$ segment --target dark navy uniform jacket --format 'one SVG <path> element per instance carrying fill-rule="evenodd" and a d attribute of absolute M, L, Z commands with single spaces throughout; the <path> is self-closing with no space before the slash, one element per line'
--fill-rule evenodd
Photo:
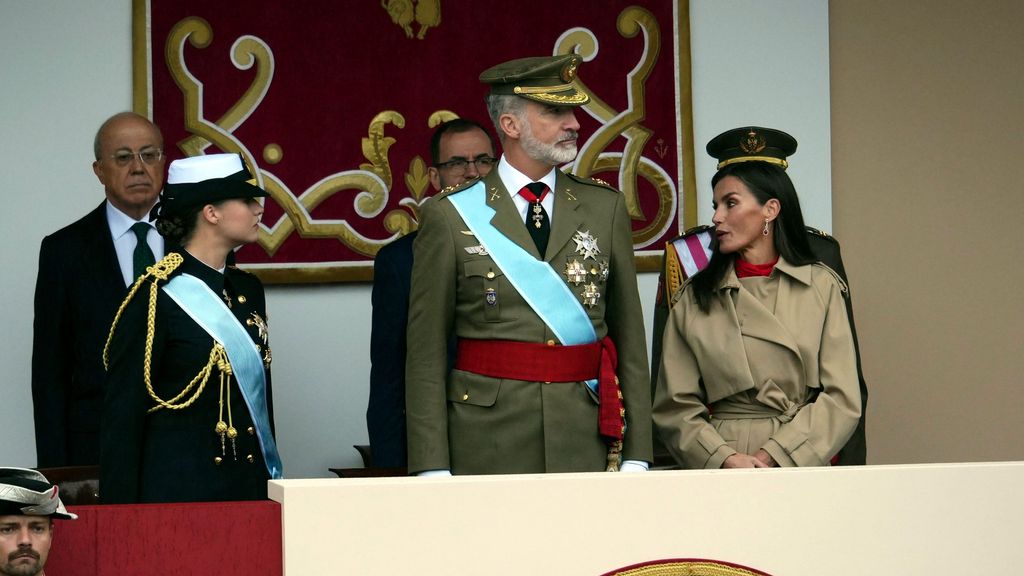
<path fill-rule="evenodd" d="M 220 390 L 220 373 L 215 367 L 198 398 L 188 407 L 174 410 L 162 408 L 150 414 L 146 411 L 157 405 L 145 387 L 143 369 L 149 299 L 149 279 L 123 312 L 111 343 L 109 371 L 105 386 L 101 449 L 100 500 L 106 503 L 249 500 L 266 498 L 266 483 L 269 477 L 248 409 L 233 375 L 224 391 Z M 156 394 L 167 402 L 179 395 L 208 362 L 214 340 L 162 290 L 158 292 L 150 378 Z M 256 315 L 266 321 L 265 299 L 262 284 L 255 276 L 229 266 L 223 275 L 181 250 L 184 262 L 170 277 L 186 272 L 204 281 L 216 295 L 227 291 L 233 315 L 246 329 L 263 354 L 269 354 Z M 233 445 L 214 431 L 218 421 L 229 421 L 228 405 L 232 423 L 239 433 Z M 268 409 L 273 427 L 270 369 L 265 363 Z M 178 402 L 189 399 L 191 391 Z"/>

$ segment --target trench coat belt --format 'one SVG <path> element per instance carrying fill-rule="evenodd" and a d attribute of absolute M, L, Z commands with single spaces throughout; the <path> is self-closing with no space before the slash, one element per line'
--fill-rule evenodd
<path fill-rule="evenodd" d="M 780 411 L 774 408 L 766 406 L 757 406 L 746 404 L 739 405 L 727 402 L 721 402 L 715 404 L 711 411 L 711 419 L 724 420 L 767 418 L 776 418 L 782 423 L 788 423 L 794 418 L 796 414 L 805 404 L 792 403 L 785 411 Z"/>
<path fill-rule="evenodd" d="M 602 436 L 613 439 L 621 440 L 624 432 L 624 410 L 621 389 L 616 375 L 617 365 L 617 351 L 611 339 L 607 336 L 601 340 L 589 344 L 565 346 L 502 340 L 459 339 L 455 369 L 496 378 L 503 378 L 533 382 L 574 382 L 598 379 L 599 431 Z"/>

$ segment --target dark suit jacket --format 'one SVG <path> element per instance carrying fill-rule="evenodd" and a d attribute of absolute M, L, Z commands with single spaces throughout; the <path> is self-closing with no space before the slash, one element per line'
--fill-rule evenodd
<path fill-rule="evenodd" d="M 110 347 L 110 367 L 106 383 L 101 444 L 100 498 L 103 503 L 257 500 L 266 498 L 266 483 L 269 477 L 250 413 L 233 375 L 221 389 L 219 369 L 215 367 L 198 397 L 181 409 L 161 409 L 148 413 L 155 404 L 144 383 L 144 364 L 149 298 L 148 283 L 144 290 L 137 291 L 118 323 Z M 150 373 L 154 394 L 168 401 L 178 396 L 207 364 L 214 339 L 163 291 L 158 291 Z M 217 295 L 226 290 L 232 299 L 231 313 L 242 324 L 263 355 L 266 349 L 255 314 L 266 320 L 265 299 L 262 284 L 254 275 L 230 267 L 221 275 L 182 250 L 184 261 L 171 278 L 185 272 L 199 278 Z M 214 430 L 219 418 L 238 429 L 236 440 L 222 440 Z M 270 370 L 265 367 L 267 408 L 273 427 Z M 185 404 L 198 386 L 177 401 Z"/>
<path fill-rule="evenodd" d="M 37 467 L 53 467 L 75 465 L 94 465 L 99 463 L 99 431 L 103 381 L 105 377 L 101 355 L 111 321 L 126 291 L 107 223 L 105 201 L 80 220 L 44 238 L 40 249 L 38 278 L 36 286 L 32 370 L 32 389 L 36 436 Z"/>
<path fill-rule="evenodd" d="M 382 247 L 377 254 L 374 263 L 374 279 L 371 298 L 372 308 L 370 393 L 366 417 L 373 467 L 404 467 L 406 462 L 405 377 L 406 334 L 413 255 L 412 247 L 416 232 L 412 232 Z"/>

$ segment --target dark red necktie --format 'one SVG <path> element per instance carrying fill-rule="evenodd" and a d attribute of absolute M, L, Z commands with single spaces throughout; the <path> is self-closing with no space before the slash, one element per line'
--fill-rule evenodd
<path fill-rule="evenodd" d="M 532 182 L 521 189 L 519 194 L 530 202 L 527 214 L 526 225 L 542 259 L 546 251 L 550 229 L 549 218 L 541 202 L 549 190 L 545 184 L 538 182 Z"/>

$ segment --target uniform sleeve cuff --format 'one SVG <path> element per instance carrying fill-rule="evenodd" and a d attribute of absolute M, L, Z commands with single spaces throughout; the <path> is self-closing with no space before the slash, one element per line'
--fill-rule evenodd
<path fill-rule="evenodd" d="M 737 451 L 727 445 L 722 445 L 711 456 L 705 464 L 705 469 L 716 469 L 720 468 L 726 459 L 730 456 L 737 453 Z"/>
<path fill-rule="evenodd" d="M 762 448 L 766 452 L 770 455 L 779 467 L 792 467 L 797 465 L 794 461 L 778 442 L 770 438 Z"/>

